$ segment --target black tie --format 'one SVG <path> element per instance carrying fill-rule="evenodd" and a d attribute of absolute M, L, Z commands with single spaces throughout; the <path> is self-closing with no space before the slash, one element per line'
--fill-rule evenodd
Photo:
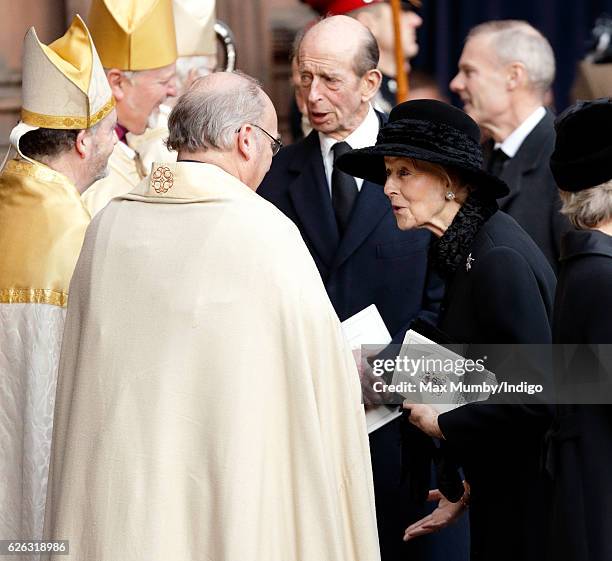
<path fill-rule="evenodd" d="M 487 167 L 487 171 L 493 175 L 498 177 L 500 176 L 506 162 L 510 159 L 508 155 L 504 153 L 502 149 L 500 148 L 494 150 L 490 156 Z"/>
<path fill-rule="evenodd" d="M 353 206 L 358 194 L 358 191 L 355 179 L 351 176 L 339 170 L 334 165 L 331 182 L 332 186 L 332 202 L 340 234 L 344 233 L 348 224 Z M 346 142 L 338 142 L 332 147 L 334 155 L 334 163 L 339 156 L 352 149 Z"/>

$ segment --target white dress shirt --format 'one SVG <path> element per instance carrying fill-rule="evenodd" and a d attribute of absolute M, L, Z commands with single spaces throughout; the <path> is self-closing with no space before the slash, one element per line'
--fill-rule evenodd
<path fill-rule="evenodd" d="M 540 106 L 518 127 L 502 142 L 495 142 L 494 149 L 501 149 L 509 158 L 513 158 L 526 138 L 544 117 L 546 113 L 545 107 Z"/>
<path fill-rule="evenodd" d="M 379 127 L 379 120 L 374 108 L 370 105 L 367 115 L 361 124 L 348 136 L 343 141 L 348 143 L 351 148 L 356 149 L 372 146 L 376 143 Z M 335 144 L 340 141 L 320 132 L 318 132 L 322 157 L 324 165 L 328 188 L 331 196 L 331 180 L 333 168 L 334 155 L 332 149 Z M 355 178 L 358 190 L 362 190 L 363 178 Z"/>

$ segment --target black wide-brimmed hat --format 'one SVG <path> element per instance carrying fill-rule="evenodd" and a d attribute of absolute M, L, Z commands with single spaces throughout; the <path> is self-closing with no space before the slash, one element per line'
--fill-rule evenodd
<path fill-rule="evenodd" d="M 350 151 L 339 157 L 336 164 L 339 169 L 351 175 L 384 185 L 386 179 L 385 156 L 405 157 L 441 165 L 458 171 L 468 183 L 485 194 L 499 199 L 510 192 L 505 182 L 483 170 L 483 156 L 480 141 L 480 130 L 476 122 L 464 112 L 448 104 L 434 100 L 413 100 L 398 105 L 390 112 L 389 121 L 379 132 L 375 146 Z"/>
<path fill-rule="evenodd" d="M 555 148 L 550 160 L 550 167 L 559 188 L 565 191 L 575 192 L 597 186 L 612 179 L 612 141 L 609 134 L 612 129 L 612 98 L 602 98 L 592 101 L 580 101 L 570 107 L 559 116 L 555 122 L 556 134 Z"/>

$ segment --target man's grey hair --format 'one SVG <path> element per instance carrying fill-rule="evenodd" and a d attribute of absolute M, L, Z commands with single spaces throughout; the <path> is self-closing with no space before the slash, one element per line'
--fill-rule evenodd
<path fill-rule="evenodd" d="M 231 150 L 234 145 L 236 132 L 245 123 L 259 124 L 266 106 L 261 87 L 256 80 L 242 73 L 236 73 L 242 78 L 222 87 L 201 88 L 202 80 L 215 79 L 215 74 L 197 79 L 185 94 L 181 96 L 170 114 L 168 126 L 169 134 L 167 145 L 170 150 L 193 152 L 212 148 L 224 151 Z"/>
<path fill-rule="evenodd" d="M 580 191 L 576 192 L 559 191 L 562 202 L 562 207 L 561 212 L 568 217 L 573 226 L 579 229 L 588 229 L 597 227 L 598 225 L 612 220 L 612 179 L 600 185 Z"/>
<path fill-rule="evenodd" d="M 353 70 L 358 77 L 362 77 L 369 71 L 377 68 L 379 62 L 380 54 L 379 48 L 376 39 L 370 30 L 364 26 L 363 33 L 363 37 L 359 51 L 356 55 L 353 62 Z"/>
<path fill-rule="evenodd" d="M 502 64 L 508 64 L 514 62 L 520 62 L 525 66 L 532 89 L 542 95 L 550 88 L 555 76 L 555 60 L 552 48 L 548 40 L 537 30 L 526 21 L 516 20 L 501 20 L 486 22 L 474 27 L 467 36 L 466 41 L 479 35 L 491 35 L 491 43 L 496 54 Z"/>

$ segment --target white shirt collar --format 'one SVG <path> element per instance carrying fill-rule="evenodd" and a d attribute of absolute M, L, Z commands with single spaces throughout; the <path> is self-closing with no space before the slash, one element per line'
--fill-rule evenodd
<path fill-rule="evenodd" d="M 509 158 L 513 158 L 515 156 L 525 139 L 533 130 L 545 115 L 546 111 L 544 107 L 540 106 L 526 119 L 502 142 L 495 143 L 494 149 L 501 149 Z"/>
<path fill-rule="evenodd" d="M 360 125 L 347 137 L 343 141 L 348 143 L 354 149 L 362 148 L 372 146 L 376 143 L 379 127 L 379 119 L 371 104 L 370 106 L 367 115 Z M 319 132 L 319 141 L 328 185 L 331 194 L 331 177 L 333 169 L 333 157 L 332 148 L 339 140 Z M 355 178 L 359 191 L 363 183 L 363 179 L 359 178 Z"/>

